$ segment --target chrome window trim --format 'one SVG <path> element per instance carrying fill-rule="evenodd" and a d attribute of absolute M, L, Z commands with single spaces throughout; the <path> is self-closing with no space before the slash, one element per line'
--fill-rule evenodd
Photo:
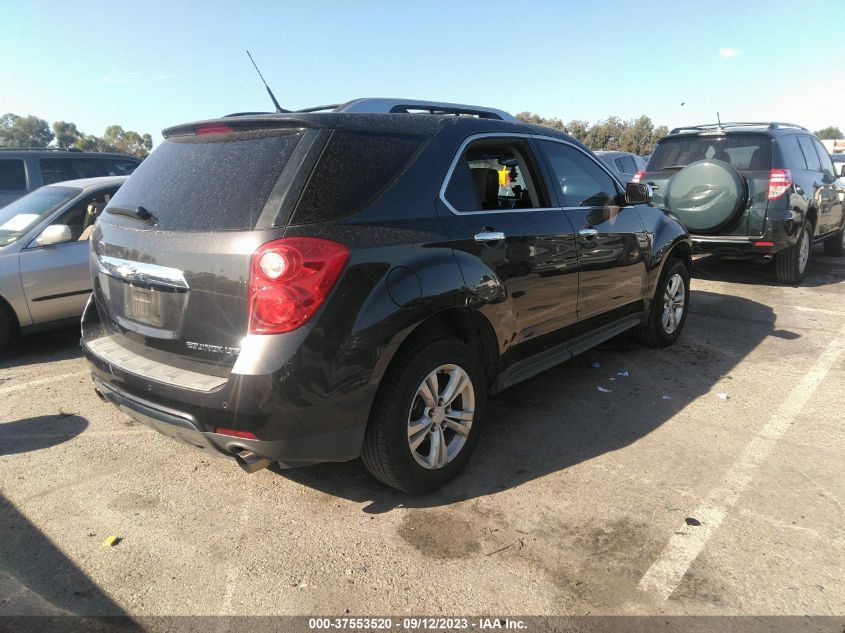
<path fill-rule="evenodd" d="M 622 192 L 624 187 L 616 176 L 609 168 L 582 148 L 566 140 L 544 135 L 512 132 L 475 133 L 464 139 L 451 162 L 439 192 L 439 200 L 455 215 L 462 216 L 469 215 L 515 213 L 524 213 L 534 211 L 551 211 L 591 209 L 594 207 L 550 207 L 496 210 L 459 211 L 447 200 L 445 194 L 454 171 L 466 148 L 471 143 L 484 138 L 523 139 L 545 140 L 562 144 L 572 148 L 580 152 L 609 175 L 612 181 L 618 185 Z"/>

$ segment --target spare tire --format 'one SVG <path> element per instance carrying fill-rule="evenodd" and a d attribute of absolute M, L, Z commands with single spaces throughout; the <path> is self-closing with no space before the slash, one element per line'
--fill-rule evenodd
<path fill-rule="evenodd" d="M 747 181 L 733 166 L 724 161 L 709 159 L 692 163 L 681 170 L 669 181 L 664 201 L 665 206 L 683 222 L 691 233 L 712 234 L 730 226 L 746 208 L 749 193 Z"/>

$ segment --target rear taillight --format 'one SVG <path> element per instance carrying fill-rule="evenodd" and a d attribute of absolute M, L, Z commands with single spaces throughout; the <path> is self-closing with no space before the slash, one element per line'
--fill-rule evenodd
<path fill-rule="evenodd" d="M 768 200 L 774 200 L 783 196 L 789 189 L 792 185 L 791 174 L 788 169 L 771 169 L 768 188 Z"/>
<path fill-rule="evenodd" d="M 348 261 L 349 251 L 345 245 L 324 239 L 291 237 L 276 240 L 263 245 L 253 254 L 251 262 L 249 292 L 249 333 L 264 334 L 289 332 L 304 324 L 318 309 L 333 287 Z"/>
<path fill-rule="evenodd" d="M 638 183 L 642 181 L 646 174 L 646 170 L 639 170 L 635 175 L 631 181 L 631 182 Z"/>

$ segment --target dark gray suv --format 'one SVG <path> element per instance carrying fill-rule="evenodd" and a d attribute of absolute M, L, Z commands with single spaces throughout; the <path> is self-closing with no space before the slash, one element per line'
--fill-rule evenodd
<path fill-rule="evenodd" d="M 844 179 L 836 172 L 829 154 L 819 140 L 803 127 L 784 123 L 724 123 L 676 128 L 659 141 L 646 169 L 638 174 L 636 180 L 650 184 L 654 190 L 653 204 L 667 209 L 685 223 L 691 234 L 696 251 L 711 253 L 724 258 L 775 261 L 777 278 L 784 283 L 800 283 L 808 270 L 812 242 L 824 242 L 825 252 L 833 256 L 845 256 L 845 210 L 843 206 Z"/>

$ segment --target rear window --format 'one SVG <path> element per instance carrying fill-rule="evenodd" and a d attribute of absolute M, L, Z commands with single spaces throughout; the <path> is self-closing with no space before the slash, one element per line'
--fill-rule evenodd
<path fill-rule="evenodd" d="M 26 179 L 25 175 L 24 164 L 22 160 L 8 159 L 0 160 L 0 190 L 26 190 Z"/>
<path fill-rule="evenodd" d="M 40 159 L 40 165 L 44 185 L 69 180 L 94 177 L 130 175 L 138 166 L 137 162 L 124 159 L 81 157 L 59 157 Z"/>
<path fill-rule="evenodd" d="M 334 131 L 298 203 L 293 222 L 301 224 L 324 221 L 352 214 L 374 199 L 389 186 L 422 145 L 426 136 L 364 132 Z"/>
<path fill-rule="evenodd" d="M 680 169 L 694 162 L 706 159 L 715 159 L 730 163 L 737 169 L 749 171 L 769 171 L 772 165 L 771 139 L 765 134 L 733 134 L 720 136 L 687 136 L 669 137 L 659 143 L 648 164 L 648 171 L 655 171 Z"/>
<path fill-rule="evenodd" d="M 302 136 L 301 130 L 266 130 L 239 132 L 222 135 L 171 137 L 156 148 L 119 190 L 108 206 L 134 210 L 141 206 L 157 218 L 155 228 L 160 230 L 191 231 L 242 230 L 254 227 L 269 196 L 284 167 Z"/>

